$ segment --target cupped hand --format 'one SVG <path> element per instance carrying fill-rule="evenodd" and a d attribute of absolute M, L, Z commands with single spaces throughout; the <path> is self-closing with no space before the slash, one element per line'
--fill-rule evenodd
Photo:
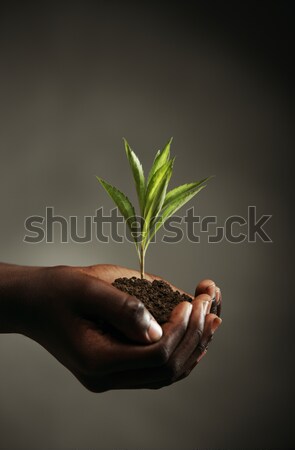
<path fill-rule="evenodd" d="M 166 386 L 187 376 L 204 355 L 214 332 L 222 321 L 217 315 L 210 313 L 212 298 L 216 298 L 220 314 L 221 296 L 220 291 L 211 280 L 204 280 L 198 285 L 192 302 L 181 302 L 172 312 L 169 321 L 160 327 L 138 299 L 120 291 L 111 285 L 115 278 L 122 277 L 140 276 L 137 271 L 118 266 L 108 265 L 97 265 L 86 267 L 59 266 L 34 270 L 28 283 L 26 297 L 28 313 L 23 333 L 37 341 L 71 371 L 86 388 L 94 392 L 101 392 L 113 389 L 150 388 L 155 389 Z M 151 275 L 145 275 L 150 280 L 161 278 Z"/>

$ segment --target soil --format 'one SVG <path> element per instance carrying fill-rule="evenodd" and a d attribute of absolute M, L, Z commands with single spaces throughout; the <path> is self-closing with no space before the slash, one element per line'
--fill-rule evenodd
<path fill-rule="evenodd" d="M 143 302 L 146 307 L 157 321 L 160 324 L 167 322 L 174 307 L 183 301 L 192 301 L 191 297 L 185 294 L 181 294 L 178 290 L 174 291 L 166 282 L 159 280 L 155 280 L 151 282 L 147 280 L 134 277 L 130 278 L 122 277 L 124 278 L 118 278 L 111 284 L 120 290 L 136 297 Z M 212 303 L 211 312 L 215 313 L 216 308 L 214 300 Z"/>

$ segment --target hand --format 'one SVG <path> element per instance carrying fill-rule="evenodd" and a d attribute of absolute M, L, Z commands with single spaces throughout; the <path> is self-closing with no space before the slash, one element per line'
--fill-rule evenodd
<path fill-rule="evenodd" d="M 123 276 L 139 276 L 138 272 L 117 266 L 105 265 L 98 265 L 87 267 L 75 267 L 61 266 L 49 268 L 32 268 L 31 273 L 26 267 L 24 300 L 19 303 L 23 323 L 18 319 L 18 331 L 34 339 L 50 352 L 80 380 L 86 388 L 97 393 L 112 389 L 133 388 L 161 388 L 187 376 L 205 352 L 214 331 L 222 321 L 214 314 L 208 314 L 214 294 L 215 286 L 211 280 L 206 280 L 199 284 L 196 291 L 197 296 L 191 303 L 183 302 L 174 309 L 169 321 L 160 328 L 139 300 L 120 291 L 110 284 L 115 278 Z M 102 320 L 111 326 L 105 333 L 100 326 Z M 147 275 L 150 280 L 158 277 Z"/>
<path fill-rule="evenodd" d="M 205 279 L 198 284 L 195 291 L 195 297 L 196 297 L 202 294 L 208 294 L 211 299 L 210 307 L 208 307 L 208 311 L 212 314 L 206 314 L 205 324 L 203 334 L 198 347 L 200 354 L 192 368 L 194 368 L 197 364 L 207 352 L 209 343 L 213 338 L 214 333 L 221 323 L 222 321 L 217 319 L 216 314 L 220 319 L 222 304 L 222 300 L 221 291 L 219 287 L 215 285 L 214 281 L 209 279 Z M 117 278 L 124 277 L 130 278 L 134 276 L 136 277 L 140 277 L 140 273 L 136 270 L 120 266 L 107 264 L 98 264 L 100 265 L 89 266 L 82 268 L 85 272 L 105 281 L 110 284 Z M 164 281 L 170 285 L 172 289 L 177 290 L 181 293 L 184 293 L 194 299 L 191 295 L 181 289 L 178 288 L 166 280 L 158 276 L 146 273 L 145 278 L 152 282 L 155 279 Z M 186 372 L 186 376 L 188 375 L 190 371 Z"/>

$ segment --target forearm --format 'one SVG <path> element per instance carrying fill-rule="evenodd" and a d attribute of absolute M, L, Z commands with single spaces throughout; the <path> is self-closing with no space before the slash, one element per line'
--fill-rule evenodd
<path fill-rule="evenodd" d="M 24 333 L 30 318 L 30 298 L 32 290 L 32 284 L 35 277 L 34 274 L 38 271 L 38 267 L 29 267 L 10 264 L 0 263 L 0 333 Z"/>

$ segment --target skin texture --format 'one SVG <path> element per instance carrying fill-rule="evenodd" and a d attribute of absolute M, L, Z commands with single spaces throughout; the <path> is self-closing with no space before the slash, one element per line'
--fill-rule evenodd
<path fill-rule="evenodd" d="M 53 267 L 28 267 L 0 264 L 0 332 L 14 332 L 21 333 L 33 339 L 45 348 L 76 376 L 79 381 L 89 390 L 95 392 L 102 392 L 113 389 L 149 388 L 156 389 L 169 385 L 187 376 L 205 354 L 209 343 L 222 320 L 216 315 L 210 313 L 212 298 L 216 297 L 220 316 L 221 300 L 221 293 L 212 280 L 204 280 L 198 284 L 192 303 L 182 302 L 173 311 L 169 321 L 160 327 L 138 299 L 120 291 L 110 284 L 118 277 L 140 276 L 137 271 L 114 265 L 98 265 L 86 267 L 59 266 Z M 147 274 L 146 278 L 150 280 L 162 278 Z"/>

